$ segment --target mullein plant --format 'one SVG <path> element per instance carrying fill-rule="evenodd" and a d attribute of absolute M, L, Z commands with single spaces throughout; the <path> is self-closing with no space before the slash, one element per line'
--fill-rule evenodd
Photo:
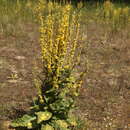
<path fill-rule="evenodd" d="M 105 20 L 109 22 L 109 21 L 112 17 L 113 11 L 114 6 L 113 3 L 112 3 L 108 0 L 104 2 L 103 7 L 103 12 Z"/>
<path fill-rule="evenodd" d="M 124 28 L 128 25 L 129 21 L 128 22 L 129 18 L 129 11 L 130 11 L 128 7 L 123 7 L 125 8 L 114 8 L 113 10 L 112 21 L 111 19 L 112 25 L 112 29 L 115 31 L 120 31 L 120 29 Z"/>
<path fill-rule="evenodd" d="M 113 13 L 111 23 L 112 21 L 112 26 L 111 26 L 114 32 L 115 31 L 119 31 L 121 22 L 121 8 L 115 9 L 117 8 L 113 9 Z"/>
<path fill-rule="evenodd" d="M 129 18 L 130 14 L 129 16 L 130 12 L 129 14 L 130 10 L 129 7 L 120 8 L 119 6 L 119 8 L 115 7 L 113 3 L 112 3 L 108 0 L 109 1 L 105 1 L 103 7 L 103 12 L 102 10 L 103 14 L 103 19 L 105 20 L 105 24 L 106 23 L 111 27 L 113 31 L 119 31 L 123 26 L 123 28 L 127 26 L 129 22 Z"/>
<path fill-rule="evenodd" d="M 130 8 L 128 7 L 124 7 L 122 10 L 122 15 L 121 13 L 123 21 L 123 22 L 122 26 L 123 24 L 123 28 L 124 27 L 130 23 L 129 21 L 130 17 Z"/>
<path fill-rule="evenodd" d="M 38 10 L 38 14 L 40 26 L 40 41 L 41 51 L 42 57 L 41 57 L 43 65 L 42 71 L 42 75 L 39 79 L 35 80 L 35 85 L 38 91 L 38 98 L 34 99 L 34 104 L 31 108 L 31 112 L 25 115 L 21 118 L 19 118 L 12 122 L 12 127 L 24 127 L 28 129 L 45 130 L 70 130 L 78 126 L 77 120 L 72 112 L 75 107 L 75 100 L 79 93 L 79 89 L 82 84 L 82 78 L 84 73 L 77 74 L 77 67 L 80 60 L 80 50 L 82 49 L 77 49 L 79 45 L 77 41 L 82 39 L 80 35 L 80 27 L 79 20 L 80 16 L 78 12 L 76 12 L 70 4 L 65 5 L 61 7 L 50 2 L 48 4 L 44 3 L 39 3 L 37 10 Z M 54 7 L 60 10 L 54 13 Z M 46 15 L 43 16 L 44 9 L 46 11 Z"/>

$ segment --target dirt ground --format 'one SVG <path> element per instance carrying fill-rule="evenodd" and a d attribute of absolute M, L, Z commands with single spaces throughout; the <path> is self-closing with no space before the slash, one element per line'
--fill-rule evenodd
<path fill-rule="evenodd" d="M 81 89 L 81 93 L 78 99 L 78 107 L 77 112 L 82 118 L 86 120 L 86 130 L 92 130 L 95 128 L 102 128 L 103 130 L 107 129 L 118 130 L 130 129 L 128 127 L 130 115 L 130 99 L 129 95 L 130 85 L 130 28 L 121 32 L 115 33 L 109 33 L 99 26 L 93 24 L 88 27 L 84 27 L 84 44 L 84 48 L 82 52 L 84 56 L 88 61 L 87 68 L 88 66 L 88 72 L 84 80 L 84 84 Z M 19 116 L 27 111 L 34 96 L 36 96 L 36 90 L 33 84 L 33 74 L 34 66 L 37 65 L 39 71 L 40 69 L 40 50 L 38 42 L 38 35 L 37 25 L 29 23 L 23 26 L 22 30 L 23 31 L 19 30 L 19 34 L 6 36 L 7 35 L 0 34 L 0 120 L 11 120 Z"/>

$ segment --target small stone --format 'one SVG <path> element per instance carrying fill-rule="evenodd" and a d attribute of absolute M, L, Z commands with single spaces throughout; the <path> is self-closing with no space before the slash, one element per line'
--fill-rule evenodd
<path fill-rule="evenodd" d="M 15 58 L 18 60 L 24 60 L 26 58 L 23 56 L 16 56 Z"/>
<path fill-rule="evenodd" d="M 9 83 L 17 83 L 19 81 L 17 80 L 8 80 Z"/>

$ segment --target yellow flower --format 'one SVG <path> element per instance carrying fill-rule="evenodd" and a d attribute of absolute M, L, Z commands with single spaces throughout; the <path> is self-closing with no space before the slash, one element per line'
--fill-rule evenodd
<path fill-rule="evenodd" d="M 28 123 L 27 124 L 27 128 L 31 129 L 32 127 L 32 123 L 30 122 Z"/>

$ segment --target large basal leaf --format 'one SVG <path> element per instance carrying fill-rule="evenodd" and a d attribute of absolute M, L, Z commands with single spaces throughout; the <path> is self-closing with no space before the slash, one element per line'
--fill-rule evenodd
<path fill-rule="evenodd" d="M 73 100 L 70 98 L 66 99 L 68 98 L 63 98 L 65 99 L 58 100 L 55 102 L 51 104 L 50 105 L 51 109 L 55 111 L 60 111 L 64 110 L 64 111 L 69 109 L 73 103 Z"/>
<path fill-rule="evenodd" d="M 58 128 L 64 128 L 64 129 L 68 127 L 68 123 L 66 121 L 62 120 L 56 120 L 56 124 L 60 127 Z"/>
<path fill-rule="evenodd" d="M 54 128 L 50 125 L 42 125 L 41 130 L 54 130 Z"/>
<path fill-rule="evenodd" d="M 32 128 L 32 123 L 30 122 L 36 119 L 36 117 L 35 116 L 25 115 L 21 118 L 19 118 L 12 122 L 11 125 L 13 127 L 26 127 L 30 129 Z"/>
<path fill-rule="evenodd" d="M 52 113 L 51 113 L 47 111 L 45 112 L 38 112 L 36 113 L 37 117 L 37 123 L 42 123 L 40 122 L 48 120 L 52 117 Z"/>

